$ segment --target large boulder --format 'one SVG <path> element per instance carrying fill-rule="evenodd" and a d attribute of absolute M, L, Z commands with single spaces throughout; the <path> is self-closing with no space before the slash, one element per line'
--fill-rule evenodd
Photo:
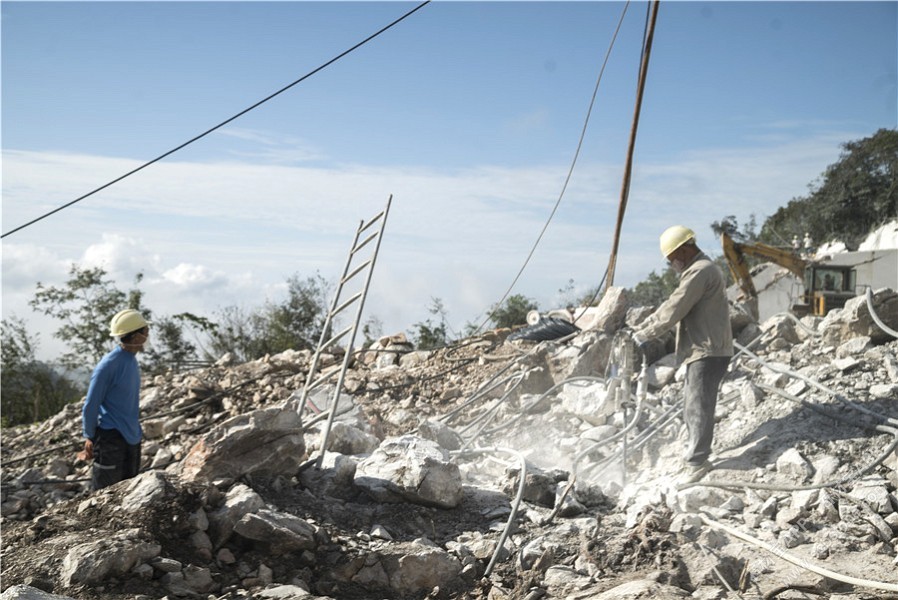
<path fill-rule="evenodd" d="M 74 600 L 72 597 L 53 594 L 27 585 L 20 584 L 11 586 L 5 590 L 0 595 L 0 600 Z"/>
<path fill-rule="evenodd" d="M 862 295 L 849 300 L 841 310 L 830 312 L 822 322 L 821 326 L 824 342 L 830 345 L 838 346 L 852 338 L 865 336 L 869 337 L 874 344 L 884 343 L 894 339 L 890 334 L 882 329 L 876 322 L 870 312 L 866 295 Z M 872 307 L 879 320 L 893 330 L 898 330 L 898 293 L 888 288 L 883 288 L 872 294 Z"/>
<path fill-rule="evenodd" d="M 126 480 L 122 484 L 125 488 L 120 507 L 127 513 L 138 514 L 158 505 L 165 499 L 175 496 L 176 491 L 166 474 L 160 471 L 146 471 L 131 479 Z"/>
<path fill-rule="evenodd" d="M 594 331 L 586 331 L 561 348 L 551 356 L 548 363 L 551 371 L 552 380 L 540 393 L 555 383 L 574 377 L 583 376 L 600 376 L 605 372 L 612 345 L 612 336 Z"/>
<path fill-rule="evenodd" d="M 347 423 L 339 422 L 335 422 L 331 428 L 327 442 L 326 450 L 346 455 L 351 455 L 366 454 L 372 451 L 379 445 L 379 441 L 377 437 Z"/>
<path fill-rule="evenodd" d="M 259 494 L 244 484 L 236 484 L 228 492 L 222 506 L 208 515 L 209 527 L 209 535 L 213 544 L 218 547 L 225 542 L 231 535 L 236 524 L 244 515 L 257 512 L 265 506 L 265 502 Z"/>
<path fill-rule="evenodd" d="M 607 334 L 611 334 L 624 326 L 629 306 L 629 300 L 626 288 L 612 286 L 605 291 L 597 307 L 580 308 L 576 311 L 577 319 L 576 324 L 583 330 L 595 330 Z"/>
<path fill-rule="evenodd" d="M 251 540 L 268 544 L 275 553 L 283 553 L 306 550 L 312 550 L 316 547 L 315 538 L 316 528 L 304 520 L 291 514 L 264 509 L 260 509 L 256 513 L 246 513 L 234 526 L 234 533 Z"/>
<path fill-rule="evenodd" d="M 396 543 L 359 557 L 336 569 L 333 574 L 338 581 L 348 581 L 371 588 L 391 589 L 395 593 L 405 597 L 431 591 L 437 588 L 447 588 L 457 581 L 462 569 L 462 564 L 458 559 L 426 540 L 422 539 L 411 543 Z"/>
<path fill-rule="evenodd" d="M 448 508 L 456 507 L 461 501 L 463 494 L 460 472 L 457 465 L 449 461 L 448 453 L 435 442 L 410 435 L 386 439 L 372 454 L 357 466 L 354 483 L 375 499 L 382 502 L 395 502 L 408 501 L 418 504 Z"/>
<path fill-rule="evenodd" d="M 138 529 L 131 529 L 109 536 L 85 542 L 72 547 L 62 561 L 60 576 L 63 585 L 67 587 L 77 584 L 93 585 L 111 577 L 120 577 L 127 574 L 135 566 L 159 555 L 161 547 L 158 543 L 142 540 Z"/>
<path fill-rule="evenodd" d="M 284 407 L 257 410 L 228 419 L 197 442 L 184 459 L 180 474 L 184 481 L 212 481 L 218 479 L 235 479 L 248 474 L 270 477 L 295 475 L 305 456 L 305 447 L 301 420 L 295 411 Z"/>
<path fill-rule="evenodd" d="M 418 429 L 418 435 L 426 439 L 436 442 L 440 447 L 450 451 L 461 449 L 463 442 L 462 437 L 453 429 L 441 421 L 435 420 L 425 420 L 420 423 Z"/>

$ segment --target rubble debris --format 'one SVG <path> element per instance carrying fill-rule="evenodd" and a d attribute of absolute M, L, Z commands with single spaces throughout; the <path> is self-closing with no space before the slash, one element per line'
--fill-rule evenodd
<path fill-rule="evenodd" d="M 89 465 L 75 459 L 80 434 L 79 407 L 71 404 L 46 422 L 4 430 L 2 453 L 2 597 L 41 600 L 112 598 L 436 598 L 726 598 L 768 595 L 801 588 L 853 599 L 891 592 L 898 586 L 898 437 L 898 340 L 879 331 L 866 304 L 857 299 L 826 317 L 777 317 L 754 325 L 733 312 L 733 325 L 741 350 L 723 384 L 716 417 L 713 469 L 702 483 L 678 490 L 673 484 L 681 453 L 679 408 L 682 377 L 671 357 L 672 337 L 646 349 L 651 365 L 646 398 L 635 402 L 635 364 L 622 365 L 620 328 L 646 316 L 616 293 L 569 340 L 526 340 L 500 330 L 435 351 L 418 352 L 401 336 L 386 336 L 352 360 L 327 448 L 321 448 L 323 421 L 311 410 L 300 423 L 295 399 L 305 382 L 311 353 L 291 351 L 240 365 L 227 356 L 206 368 L 147 381 L 141 395 L 146 434 L 141 475 L 97 492 L 89 492 Z M 885 288 L 873 294 L 877 318 L 898 328 L 898 294 Z M 812 567 L 847 578 L 847 584 L 813 572 Z M 326 395 L 314 399 L 319 410 L 327 410 Z M 523 459 L 508 463 L 505 448 Z M 311 466 L 317 453 L 322 453 L 321 468 Z M 324 357 L 325 368 L 343 358 Z"/>

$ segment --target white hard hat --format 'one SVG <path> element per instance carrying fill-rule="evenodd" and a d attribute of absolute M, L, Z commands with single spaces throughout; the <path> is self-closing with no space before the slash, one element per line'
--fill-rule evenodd
<path fill-rule="evenodd" d="M 142 329 L 149 324 L 140 313 L 133 309 L 125 309 L 116 314 L 112 319 L 110 323 L 110 335 L 114 337 L 119 337 L 138 330 Z"/>
<path fill-rule="evenodd" d="M 695 239 L 695 233 L 690 229 L 681 225 L 675 225 L 665 230 L 660 237 L 660 248 L 661 252 L 665 258 L 684 244 Z"/>

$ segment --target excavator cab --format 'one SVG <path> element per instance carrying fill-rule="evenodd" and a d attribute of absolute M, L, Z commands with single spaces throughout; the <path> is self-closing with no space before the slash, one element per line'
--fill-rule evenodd
<path fill-rule="evenodd" d="M 805 300 L 808 311 L 816 315 L 824 315 L 831 310 L 844 307 L 845 303 L 856 295 L 856 272 L 851 266 L 822 265 L 809 265 L 805 272 Z"/>

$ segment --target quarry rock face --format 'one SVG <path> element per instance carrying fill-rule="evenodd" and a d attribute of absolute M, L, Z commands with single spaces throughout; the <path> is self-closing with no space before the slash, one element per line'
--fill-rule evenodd
<path fill-rule="evenodd" d="M 2 599 L 176 598 L 355 599 L 722 598 L 761 597 L 796 585 L 848 599 L 892 595 L 898 587 L 898 341 L 876 322 L 898 327 L 898 294 L 884 288 L 873 292 L 873 313 L 862 296 L 826 317 L 776 318 L 755 325 L 734 311 L 733 330 L 751 347 L 733 359 L 718 398 L 711 471 L 700 482 L 682 485 L 682 376 L 668 336 L 648 348 L 649 366 L 645 397 L 637 396 L 640 355 L 627 366 L 620 361 L 627 339 L 619 328 L 644 318 L 647 311 L 627 306 L 625 294 L 610 294 L 584 330 L 566 341 L 507 341 L 510 330 L 497 330 L 436 351 L 418 351 L 401 335 L 383 337 L 351 361 L 336 418 L 326 441 L 322 416 L 308 408 L 301 418 L 295 400 L 304 385 L 312 354 L 291 351 L 240 365 L 227 356 L 204 369 L 156 377 L 140 392 L 144 430 L 142 474 L 94 493 L 88 489 L 91 466 L 75 459 L 80 442 L 80 405 L 70 405 L 43 423 L 4 429 L 2 489 Z M 822 577 L 814 567 L 865 582 L 863 587 Z M 337 349 L 322 361 L 324 369 L 343 360 Z M 330 393 L 313 398 L 318 411 L 326 411 Z M 782 553 L 793 554 L 798 565 L 780 559 Z"/>

